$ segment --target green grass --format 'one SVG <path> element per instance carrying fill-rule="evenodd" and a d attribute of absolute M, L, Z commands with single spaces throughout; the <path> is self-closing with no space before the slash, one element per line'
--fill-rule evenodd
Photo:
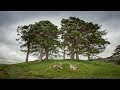
<path fill-rule="evenodd" d="M 7 72 L 0 72 L 0 79 L 120 79 L 120 65 L 116 65 L 111 63 L 106 63 L 98 61 L 87 61 L 79 60 L 81 61 L 64 60 L 50 60 L 48 61 L 44 61 L 40 62 L 34 61 L 26 63 L 12 64 L 10 65 L 0 66 L 0 69 L 3 69 Z M 56 70 L 52 68 L 49 67 L 51 67 L 55 64 L 60 64 L 60 62 L 63 66 L 63 69 L 58 69 Z M 69 63 L 73 64 L 71 65 L 76 65 L 78 67 L 76 71 L 73 71 L 69 69 Z"/>

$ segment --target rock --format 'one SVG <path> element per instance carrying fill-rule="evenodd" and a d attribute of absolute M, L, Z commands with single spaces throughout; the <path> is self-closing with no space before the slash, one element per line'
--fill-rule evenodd
<path fill-rule="evenodd" d="M 57 64 L 53 65 L 53 68 L 56 69 L 63 69 L 62 64 Z"/>
<path fill-rule="evenodd" d="M 74 65 L 70 64 L 69 68 L 71 68 L 69 69 L 74 71 L 77 70 L 77 67 Z"/>

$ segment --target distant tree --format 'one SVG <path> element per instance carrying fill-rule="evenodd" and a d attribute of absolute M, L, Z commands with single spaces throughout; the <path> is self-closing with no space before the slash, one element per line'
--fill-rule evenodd
<path fill-rule="evenodd" d="M 114 51 L 113 56 L 120 56 L 120 45 L 117 45 L 115 50 Z"/>
<path fill-rule="evenodd" d="M 17 35 L 19 36 L 18 39 L 15 40 L 19 41 L 20 45 L 20 48 L 26 48 L 24 47 L 28 48 L 26 50 L 22 50 L 20 51 L 27 52 L 26 57 L 26 62 L 28 62 L 29 53 L 31 52 L 30 48 L 31 50 L 32 41 L 34 37 L 32 34 L 31 30 L 32 30 L 33 25 L 31 24 L 27 25 L 29 26 L 26 25 L 22 26 L 18 26 L 17 31 L 18 34 Z"/>

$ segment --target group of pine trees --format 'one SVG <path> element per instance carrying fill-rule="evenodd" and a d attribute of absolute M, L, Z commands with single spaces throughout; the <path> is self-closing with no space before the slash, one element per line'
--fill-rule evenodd
<path fill-rule="evenodd" d="M 110 44 L 107 40 L 102 37 L 107 34 L 105 30 L 101 30 L 101 26 L 97 24 L 93 24 L 92 22 L 86 22 L 78 18 L 74 17 L 70 17 L 67 19 L 62 19 L 61 22 L 61 27 L 59 30 L 58 27 L 51 22 L 47 20 L 36 22 L 33 24 L 26 25 L 22 26 L 18 26 L 17 31 L 19 38 L 15 40 L 19 41 L 20 45 L 20 47 L 26 49 L 21 51 L 27 52 L 26 57 L 26 62 L 28 62 L 28 58 L 30 53 L 33 53 L 39 57 L 39 60 L 43 60 L 43 57 L 45 57 L 45 59 L 49 59 L 49 57 L 55 55 L 53 54 L 57 54 L 57 56 L 61 49 L 63 54 L 63 59 L 65 59 L 65 55 L 69 55 L 72 60 L 76 59 L 79 60 L 79 55 L 83 55 L 88 57 L 88 60 L 91 60 L 93 56 L 94 56 L 104 51 L 106 47 L 106 45 Z"/>

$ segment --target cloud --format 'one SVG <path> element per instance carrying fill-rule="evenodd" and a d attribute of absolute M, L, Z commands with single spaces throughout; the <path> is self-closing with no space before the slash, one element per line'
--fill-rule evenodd
<path fill-rule="evenodd" d="M 120 20 L 120 11 L 0 11 L 0 63 L 14 63 L 21 62 L 25 61 L 25 53 L 20 52 L 20 48 L 18 42 L 16 42 L 17 34 L 16 30 L 18 26 L 25 25 L 26 25 L 37 22 L 41 20 L 49 20 L 56 25 L 58 25 L 60 29 L 61 26 L 60 25 L 61 22 L 60 22 L 62 18 L 67 18 L 70 16 L 74 16 L 79 17 L 79 18 L 88 22 L 92 22 L 97 23 L 101 25 L 102 25 L 102 29 L 107 29 L 108 34 L 104 37 L 109 39 L 107 40 L 111 42 L 111 43 L 112 44 L 108 45 L 105 51 L 98 56 L 107 57 L 111 55 L 112 55 L 113 51 L 118 44 L 120 44 L 119 37 L 120 39 L 120 24 L 119 26 Z M 30 60 L 34 59 L 34 57 L 30 56 Z M 84 58 L 82 55 L 80 58 Z"/>

